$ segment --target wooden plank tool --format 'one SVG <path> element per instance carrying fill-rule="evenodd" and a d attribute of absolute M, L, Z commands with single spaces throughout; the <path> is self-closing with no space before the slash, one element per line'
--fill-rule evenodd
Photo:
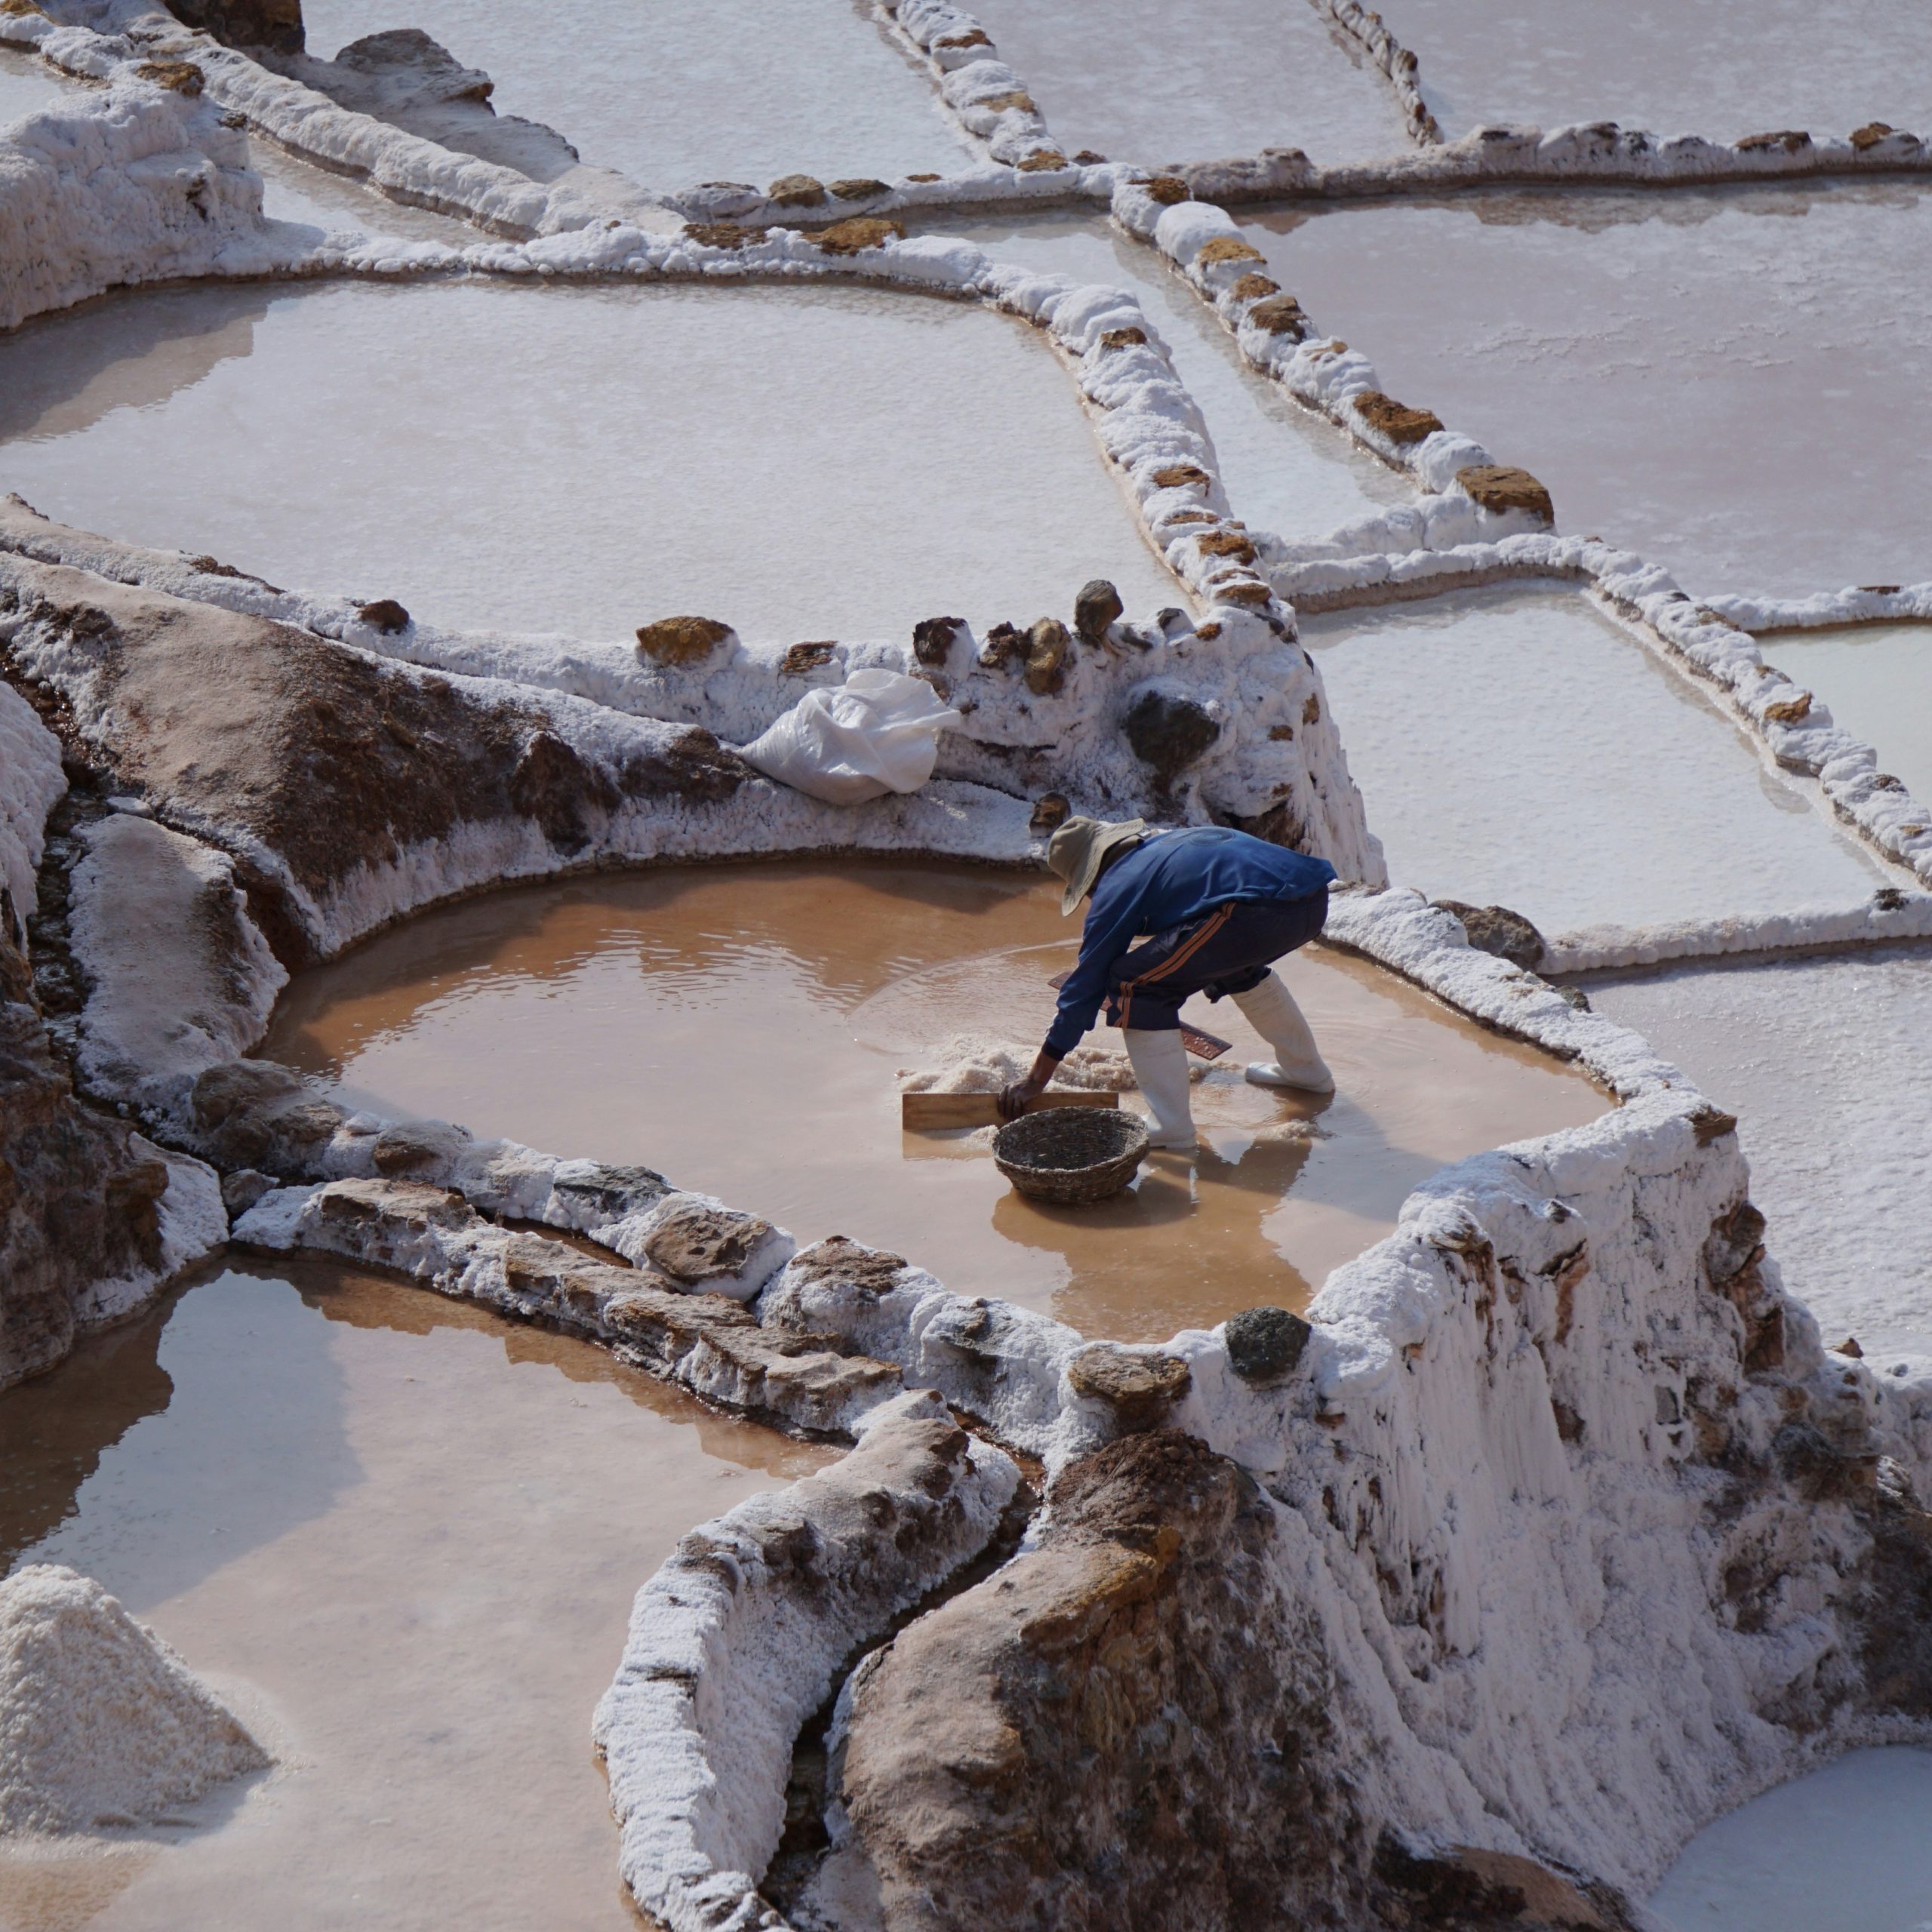
<path fill-rule="evenodd" d="M 990 1092 L 961 1093 L 908 1092 L 902 1094 L 902 1130 L 911 1131 L 935 1131 L 1001 1124 L 996 1103 L 997 1095 Z M 1036 1098 L 1030 1111 L 1067 1106 L 1118 1108 L 1120 1097 L 1118 1092 L 1050 1089 Z"/>

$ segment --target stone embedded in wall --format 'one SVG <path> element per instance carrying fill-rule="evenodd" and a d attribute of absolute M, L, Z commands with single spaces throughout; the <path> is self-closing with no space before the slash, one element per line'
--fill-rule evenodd
<path fill-rule="evenodd" d="M 823 205 L 826 196 L 825 185 L 815 178 L 802 173 L 785 175 L 772 182 L 767 190 L 768 198 L 775 205 L 783 207 L 814 207 Z"/>
<path fill-rule="evenodd" d="M 691 665 L 707 657 L 734 635 L 731 626 L 717 620 L 689 615 L 663 618 L 638 628 L 635 635 L 639 658 L 669 666 Z"/>
<path fill-rule="evenodd" d="M 1546 955 L 1547 947 L 1543 935 L 1529 919 L 1509 909 L 1498 906 L 1476 906 L 1451 900 L 1433 902 L 1439 909 L 1448 912 L 1462 924 L 1471 947 L 1499 956 L 1528 971 L 1538 968 Z"/>
<path fill-rule="evenodd" d="M 372 626 L 385 635 L 399 635 L 408 629 L 412 621 L 408 610 L 396 600 L 383 598 L 364 605 L 357 610 L 358 620 Z"/>
<path fill-rule="evenodd" d="M 1500 514 L 1512 510 L 1527 512 L 1547 524 L 1554 524 L 1553 504 L 1546 487 L 1525 470 L 1509 466 L 1487 464 L 1466 466 L 1457 471 L 1455 481 L 1478 506 Z"/>
<path fill-rule="evenodd" d="M 969 634 L 964 620 L 944 615 L 919 621 L 914 628 L 913 650 L 916 661 L 931 668 L 944 669 L 948 664 L 955 641 Z"/>
<path fill-rule="evenodd" d="M 1127 739 L 1136 756 L 1152 769 L 1159 783 L 1168 785 L 1188 765 L 1201 758 L 1219 739 L 1221 728 L 1205 708 L 1194 699 L 1150 685 L 1142 687 L 1128 706 L 1124 720 Z"/>
<path fill-rule="evenodd" d="M 1097 1343 L 1081 1351 L 1069 1364 L 1066 1372 L 1068 1386 L 1079 1397 L 1103 1402 L 1112 1412 L 1118 1426 L 1124 1432 L 1155 1427 L 1190 1385 L 1190 1372 L 1185 1361 L 1171 1355 L 1128 1350 L 1110 1343 Z"/>
<path fill-rule="evenodd" d="M 832 255 L 848 255 L 881 247 L 894 239 L 904 239 L 906 232 L 903 222 L 886 217 L 854 217 L 819 231 L 814 238 L 822 251 Z"/>
<path fill-rule="evenodd" d="M 1291 1375 L 1298 1366 L 1312 1331 L 1303 1317 L 1278 1307 L 1261 1306 L 1240 1312 L 1227 1320 L 1223 1331 L 1232 1368 L 1246 1381 L 1265 1385 Z"/>
<path fill-rule="evenodd" d="M 185 25 L 207 32 L 226 45 L 239 48 L 265 48 L 281 53 L 300 54 L 305 49 L 304 25 L 300 0 L 168 0 L 170 9 Z"/>
<path fill-rule="evenodd" d="M 1075 608 L 1075 630 L 1083 642 L 1092 646 L 1104 643 L 1109 628 L 1123 615 L 1124 606 L 1116 587 L 1107 580 L 1094 579 L 1084 584 L 1076 596 Z"/>
<path fill-rule="evenodd" d="M 1065 683 L 1065 664 L 1071 647 L 1071 638 L 1066 626 L 1057 620 L 1044 617 L 1035 622 L 1026 634 L 1023 678 L 1029 690 L 1037 695 L 1051 695 L 1060 691 Z"/>
<path fill-rule="evenodd" d="M 1357 395 L 1352 399 L 1357 414 L 1364 423 L 1398 445 L 1404 446 L 1421 441 L 1429 435 L 1442 429 L 1442 422 L 1432 411 L 1407 406 L 1381 392 L 1371 391 Z"/>

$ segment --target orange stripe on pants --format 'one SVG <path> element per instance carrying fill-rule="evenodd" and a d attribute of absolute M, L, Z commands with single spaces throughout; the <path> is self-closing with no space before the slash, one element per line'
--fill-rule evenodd
<path fill-rule="evenodd" d="M 1214 936 L 1232 915 L 1238 901 L 1225 902 L 1204 921 L 1195 933 L 1160 966 L 1121 984 L 1118 997 L 1120 1016 L 1115 1023 L 1124 1029 L 1130 1025 L 1131 1004 L 1134 992 L 1155 983 L 1177 971 Z"/>

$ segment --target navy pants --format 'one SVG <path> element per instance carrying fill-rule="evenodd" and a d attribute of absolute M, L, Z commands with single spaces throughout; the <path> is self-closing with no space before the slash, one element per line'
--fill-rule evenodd
<path fill-rule="evenodd" d="M 1318 936 L 1325 921 L 1328 895 L 1325 887 L 1310 895 L 1284 901 L 1226 901 L 1195 921 L 1155 935 L 1128 950 L 1110 968 L 1106 1017 L 1115 1026 L 1139 1030 L 1174 1030 L 1180 1026 L 1179 1010 L 1188 998 L 1199 992 L 1214 999 L 1251 990 L 1263 981 L 1272 963 Z"/>

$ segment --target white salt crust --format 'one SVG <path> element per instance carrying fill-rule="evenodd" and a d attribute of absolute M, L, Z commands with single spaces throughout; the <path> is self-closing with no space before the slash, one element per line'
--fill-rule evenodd
<path fill-rule="evenodd" d="M 1864 586 L 1817 593 L 1801 599 L 1732 595 L 1714 596 L 1706 600 L 1707 608 L 1724 619 L 1755 635 L 1858 624 L 1932 620 L 1932 582 L 1900 586 Z"/>
<path fill-rule="evenodd" d="M 32 708 L 11 685 L 0 685 L 0 881 L 11 902 L 13 938 L 23 942 L 26 913 L 35 902 L 35 878 L 44 848 L 47 815 L 66 789 L 58 740 L 42 724 Z"/>
<path fill-rule="evenodd" d="M 168 1823 L 218 1785 L 268 1766 L 268 1755 L 154 1632 L 136 1622 L 99 1583 L 60 1564 L 31 1564 L 0 1582 L 0 1837 L 37 1839 L 72 1838 Z"/>
<path fill-rule="evenodd" d="M 620 1872 L 639 1906 L 669 1927 L 736 1927 L 769 1922 L 755 1888 L 785 1828 L 785 1783 L 798 1730 L 835 1687 L 852 1653 L 986 1546 L 1020 1485 L 1017 1466 L 992 1444 L 961 1439 L 955 1465 L 936 1459 L 927 1447 L 933 1423 L 951 1429 L 946 1406 L 930 1393 L 905 1393 L 878 1407 L 858 1426 L 857 1445 L 845 1459 L 774 1496 L 755 1498 L 690 1534 L 637 1595 L 622 1663 L 596 1713 L 592 1736 L 605 1756 L 621 1835 Z M 881 1535 L 876 1526 L 887 1515 L 927 1534 Z M 795 1584 L 801 1541 L 814 1583 L 808 1593 Z"/>

